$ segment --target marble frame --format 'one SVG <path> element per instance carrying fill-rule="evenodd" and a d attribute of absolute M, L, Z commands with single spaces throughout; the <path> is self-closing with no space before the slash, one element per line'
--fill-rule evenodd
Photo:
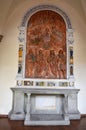
<path fill-rule="evenodd" d="M 18 71 L 19 72 L 19 68 L 21 71 L 22 72 L 18 73 L 17 72 L 16 80 L 17 78 L 17 82 L 18 84 L 16 85 L 20 86 L 24 85 L 23 81 L 28 79 L 25 78 L 25 63 L 26 47 L 26 34 L 28 19 L 29 21 L 30 17 L 38 11 L 45 10 L 49 10 L 54 11 L 61 15 L 65 22 L 66 26 L 66 41 L 67 49 L 66 47 L 67 51 L 67 57 L 66 62 L 67 60 L 67 66 L 65 67 L 67 67 L 66 71 L 67 69 L 67 74 L 66 78 L 67 77 L 66 81 L 70 84 L 73 84 L 72 87 L 74 87 L 74 81 L 75 82 L 74 78 L 74 74 L 73 71 L 74 67 L 72 66 L 74 66 L 72 62 L 72 64 L 70 64 L 70 49 L 71 47 L 73 51 L 73 45 L 74 41 L 73 36 L 73 29 L 69 18 L 66 13 L 56 6 L 52 5 L 39 5 L 37 6 L 36 6 L 32 8 L 27 11 L 22 19 L 21 26 L 20 24 L 19 31 L 19 39 L 18 37 L 19 43 L 19 47 L 23 46 L 22 47 L 22 55 L 21 59 L 22 57 L 21 63 L 18 63 Z M 65 79 L 55 79 L 55 80 L 52 81 L 55 82 L 53 81 L 60 82 L 63 81 L 61 80 L 65 81 Z M 72 85 L 68 85 L 70 88 L 71 86 Z M 29 78 L 28 78 L 29 81 L 31 79 Z M 34 80 L 34 79 L 32 80 L 36 83 Z M 20 84 L 20 82 L 21 82 L 23 83 Z M 66 85 L 62 86 L 65 87 L 65 86 Z M 37 81 L 39 80 L 38 78 Z M 42 80 L 41 81 L 42 83 Z"/>

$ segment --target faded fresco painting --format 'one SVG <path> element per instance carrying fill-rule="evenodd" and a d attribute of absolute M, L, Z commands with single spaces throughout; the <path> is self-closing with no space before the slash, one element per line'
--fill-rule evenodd
<path fill-rule="evenodd" d="M 66 77 L 66 40 L 66 27 L 65 23 L 63 19 L 60 15 L 53 11 L 47 10 L 42 10 L 44 11 L 40 11 L 34 14 L 33 14 L 28 22 L 27 29 L 27 37 L 26 50 L 25 67 L 25 77 L 28 78 L 35 78 L 60 79 L 65 79 Z"/>

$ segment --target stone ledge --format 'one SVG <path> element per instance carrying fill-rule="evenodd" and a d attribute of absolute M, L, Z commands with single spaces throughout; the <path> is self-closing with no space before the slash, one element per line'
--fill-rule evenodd
<path fill-rule="evenodd" d="M 46 126 L 47 125 L 51 126 L 62 125 L 70 125 L 70 121 L 68 120 L 62 120 L 56 121 L 58 120 L 50 121 L 31 121 L 25 120 L 24 123 L 24 125 L 29 126 L 35 126 L 33 125 L 37 126 L 35 125 L 39 126 L 43 126 L 42 125 Z"/>

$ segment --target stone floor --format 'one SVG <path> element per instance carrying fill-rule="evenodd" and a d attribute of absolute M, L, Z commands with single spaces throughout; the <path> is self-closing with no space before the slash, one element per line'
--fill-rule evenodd
<path fill-rule="evenodd" d="M 0 130 L 86 130 L 86 117 L 83 117 L 79 120 L 75 120 L 71 121 L 70 125 L 68 126 L 24 126 L 24 122 L 22 121 L 14 121 L 10 120 L 7 118 L 0 118 Z"/>

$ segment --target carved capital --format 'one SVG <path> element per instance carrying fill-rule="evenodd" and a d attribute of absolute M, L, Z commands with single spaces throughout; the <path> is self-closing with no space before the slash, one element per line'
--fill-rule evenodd
<path fill-rule="evenodd" d="M 71 46 L 74 42 L 73 34 L 74 30 L 72 29 L 68 29 L 67 34 L 68 45 L 69 43 Z"/>
<path fill-rule="evenodd" d="M 24 42 L 25 38 L 25 27 L 19 27 L 19 32 L 20 30 L 19 37 L 18 38 L 20 42 Z"/>

